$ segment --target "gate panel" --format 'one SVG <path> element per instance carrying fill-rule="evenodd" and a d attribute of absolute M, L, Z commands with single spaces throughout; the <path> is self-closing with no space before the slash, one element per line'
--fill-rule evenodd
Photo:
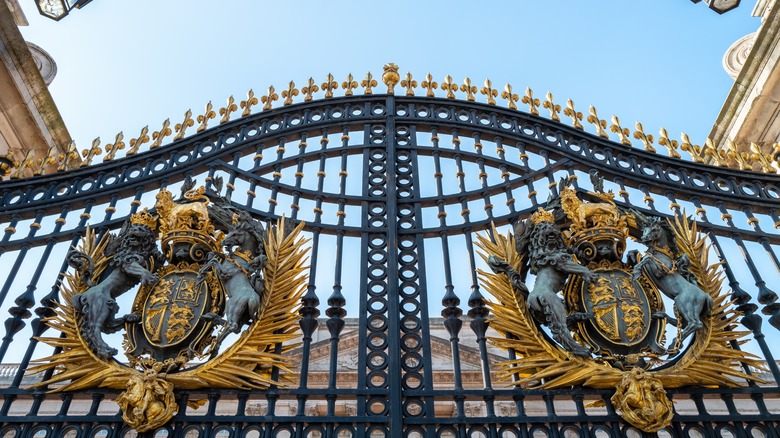
<path fill-rule="evenodd" d="M 113 401 L 120 391 L 99 388 L 61 395 L 27 387 L 53 374 L 24 376 L 32 360 L 59 352 L 39 342 L 36 337 L 58 335 L 40 320 L 52 314 L 51 302 L 60 300 L 59 288 L 68 248 L 77 244 L 87 225 L 103 233 L 118 229 L 135 211 L 154 205 L 154 197 L 163 186 L 175 193 L 188 176 L 229 197 L 234 206 L 265 222 L 284 217 L 306 222 L 305 233 L 311 240 L 310 282 L 300 308 L 301 345 L 291 352 L 297 359 L 293 384 L 262 390 L 176 390 L 179 411 L 169 425 L 149 436 L 446 437 L 649 436 L 623 421 L 610 401 L 614 388 L 522 389 L 500 378 L 499 363 L 521 357 L 523 352 L 499 350 L 488 339 L 496 337 L 488 301 L 496 301 L 484 289 L 475 270 L 490 271 L 475 245 L 480 234 L 494 240 L 557 195 L 562 177 L 586 200 L 595 189 L 589 175 L 597 169 L 619 206 L 666 218 L 693 214 L 713 245 L 712 254 L 723 262 L 724 288 L 730 288 L 742 328 L 751 331 L 745 346 L 768 364 L 766 372 L 744 366 L 745 374 L 758 374 L 769 383 L 746 382 L 739 388 L 685 387 L 667 390 L 677 410 L 672 424 L 659 436 L 778 436 L 780 404 L 777 382 L 780 374 L 770 345 L 777 340 L 778 312 L 774 283 L 778 272 L 780 177 L 689 162 L 627 146 L 533 114 L 471 101 L 394 94 L 367 94 L 305 101 L 251 114 L 165 145 L 123 158 L 55 174 L 0 182 L 0 220 L 4 229 L 0 249 L 0 311 L 9 312 L 0 349 L 1 436 L 132 436 Z M 122 310 L 131 308 L 132 292 L 117 299 Z M 122 336 L 107 337 L 118 347 Z"/>

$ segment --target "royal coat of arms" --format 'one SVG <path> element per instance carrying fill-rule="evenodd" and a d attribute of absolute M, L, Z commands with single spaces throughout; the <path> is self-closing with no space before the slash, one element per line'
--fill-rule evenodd
<path fill-rule="evenodd" d="M 300 299 L 306 288 L 305 241 L 300 236 L 303 224 L 293 228 L 283 220 L 266 230 L 261 223 L 217 193 L 198 187 L 188 178 L 177 200 L 166 188 L 158 193 L 154 211 L 144 210 L 133 215 L 116 236 L 106 233 L 100 239 L 89 228 L 81 246 L 67 255 L 74 272 L 67 274 L 61 290 L 62 300 L 46 323 L 63 336 L 40 339 L 62 351 L 39 361 L 29 372 L 58 371 L 49 379 L 36 384 L 59 392 L 101 387 L 125 390 L 116 398 L 125 422 L 141 433 L 162 426 L 178 411 L 173 389 L 222 388 L 247 389 L 286 384 L 290 363 L 284 355 L 295 335 Z M 116 357 L 118 350 L 107 343 L 102 334 L 124 330 L 125 365 Z M 131 291 L 137 291 L 129 313 L 119 316 L 118 296 Z M 223 342 L 233 333 L 238 338 L 225 349 Z M 280 369 L 279 379 L 272 379 L 272 369 Z"/>
<path fill-rule="evenodd" d="M 494 240 L 480 236 L 478 245 L 493 273 L 478 271 L 484 286 L 497 300 L 489 304 L 495 317 L 490 326 L 505 336 L 490 340 L 499 347 L 513 350 L 518 358 L 501 364 L 503 377 L 522 387 L 554 389 L 575 386 L 617 389 L 611 402 L 626 421 L 647 432 L 657 432 L 670 424 L 674 411 L 665 389 L 686 386 L 738 386 L 756 378 L 741 371 L 743 365 L 762 368 L 760 359 L 731 346 L 746 334 L 736 329 L 738 315 L 721 289 L 722 277 L 718 264 L 708 264 L 708 241 L 696 231 L 696 223 L 681 217 L 666 219 L 619 207 L 613 200 L 614 194 L 602 191 L 603 180 L 594 174 L 594 190 L 581 198 L 565 179 L 559 186 L 558 195 L 528 218 L 515 223 L 514 235 L 500 236 L 494 229 Z M 647 249 L 626 251 L 629 238 Z M 529 274 L 534 275 L 533 286 L 528 288 Z"/>

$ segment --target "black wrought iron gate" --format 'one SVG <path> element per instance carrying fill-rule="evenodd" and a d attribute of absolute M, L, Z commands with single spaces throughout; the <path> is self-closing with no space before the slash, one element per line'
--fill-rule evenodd
<path fill-rule="evenodd" d="M 67 248 L 77 243 L 87 224 L 99 230 L 117 229 L 134 211 L 151 206 L 160 187 L 176 188 L 188 175 L 212 187 L 221 178 L 233 203 L 265 221 L 285 216 L 306 223 L 306 234 L 311 238 L 310 285 L 301 307 L 301 344 L 297 351 L 297 384 L 263 391 L 177 390 L 180 411 L 168 425 L 149 436 L 464 437 L 585 437 L 649 435 L 621 421 L 610 403 L 611 389 L 526 390 L 496 379 L 494 364 L 514 355 L 494 348 L 486 340 L 491 318 L 475 270 L 487 269 L 474 247 L 476 233 L 489 233 L 491 222 L 503 233 L 509 224 L 543 207 L 559 179 L 568 177 L 581 192 L 589 189 L 588 173 L 596 168 L 622 205 L 661 215 L 694 215 L 715 246 L 744 327 L 752 332 L 748 345 L 768 362 L 767 384 L 746 383 L 741 389 L 685 388 L 668 391 L 677 411 L 672 425 L 660 436 L 696 436 L 775 437 L 780 435 L 780 372 L 764 332 L 776 344 L 780 322 L 774 290 L 779 270 L 780 176 L 698 163 L 633 147 L 619 126 L 620 142 L 609 141 L 600 126 L 595 136 L 584 131 L 574 110 L 574 127 L 559 121 L 559 108 L 551 101 L 551 119 L 540 117 L 532 98 L 529 113 L 517 111 L 510 91 L 507 109 L 495 105 L 492 90 L 486 92 L 488 103 L 476 103 L 469 86 L 464 100 L 454 99 L 457 86 L 445 80 L 447 97 L 429 96 L 365 94 L 333 97 L 334 81 L 329 77 L 322 98 L 310 99 L 317 86 L 305 88 L 302 102 L 271 108 L 272 90 L 262 111 L 251 114 L 251 96 L 244 103 L 245 115 L 230 121 L 230 104 L 221 124 L 189 135 L 179 126 L 180 137 L 165 145 L 156 139 L 148 150 L 54 174 L 1 181 L 0 220 L 4 228 L 0 249 L 0 302 L 9 315 L 0 347 L 2 394 L 0 437 L 80 436 L 130 437 L 136 433 L 122 424 L 111 390 L 56 394 L 26 388 L 44 376 L 24 374 L 31 361 L 53 352 L 35 339 L 49 330 L 41 321 L 56 300 Z M 146 142 L 144 131 L 130 146 Z M 775 327 L 764 325 L 760 309 Z"/>

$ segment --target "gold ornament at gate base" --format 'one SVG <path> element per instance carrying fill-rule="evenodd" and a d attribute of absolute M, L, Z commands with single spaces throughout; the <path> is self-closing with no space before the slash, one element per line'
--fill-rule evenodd
<path fill-rule="evenodd" d="M 611 402 L 620 415 L 628 422 L 646 432 L 657 432 L 670 424 L 674 414 L 672 404 L 668 398 L 660 380 L 654 377 L 649 373 L 640 368 L 633 368 L 632 370 L 624 373 L 620 383 L 617 387 L 615 394 L 611 398 Z"/>
<path fill-rule="evenodd" d="M 124 390 L 115 400 L 122 410 L 123 420 L 140 433 L 163 426 L 178 412 L 173 389 L 225 388 L 230 389 L 262 389 L 272 385 L 284 386 L 292 382 L 291 362 L 283 353 L 294 347 L 300 302 L 307 285 L 306 240 L 300 236 L 304 223 L 292 228 L 283 218 L 267 230 L 246 212 L 236 209 L 227 199 L 202 187 L 193 190 L 194 181 L 186 180 L 178 201 L 165 188 L 157 195 L 156 214 L 145 210 L 133 215 L 117 237 L 106 233 L 100 241 L 89 227 L 80 247 L 67 255 L 74 272 L 67 272 L 61 288 L 61 302 L 54 305 L 54 316 L 43 319 L 47 325 L 60 332 L 61 336 L 39 338 L 50 346 L 62 349 L 59 354 L 35 360 L 28 374 L 56 371 L 50 379 L 34 384 L 31 388 L 58 384 L 50 392 L 76 391 L 98 387 Z M 124 348 L 129 367 L 113 359 L 117 351 L 105 343 L 100 332 L 113 332 L 125 328 Z M 141 282 L 130 314 L 117 318 L 118 305 L 113 297 L 130 290 Z M 239 334 L 237 341 L 223 350 L 220 345 L 229 333 Z M 272 370 L 279 369 L 279 378 L 272 378 Z M 162 253 L 155 246 L 158 239 L 162 241 Z M 200 359 L 206 362 L 190 365 L 191 361 Z"/>
<path fill-rule="evenodd" d="M 482 287 L 495 298 L 488 304 L 494 317 L 490 325 L 502 336 L 489 339 L 497 347 L 514 351 L 517 358 L 499 364 L 499 377 L 521 387 L 548 389 L 583 387 L 618 390 L 611 400 L 625 421 L 649 433 L 669 427 L 674 411 L 664 389 L 691 386 L 737 387 L 759 379 L 740 370 L 742 366 L 765 369 L 758 357 L 731 347 L 749 333 L 737 329 L 739 315 L 730 303 L 728 293 L 721 290 L 723 276 L 718 263 L 710 264 L 708 239 L 698 233 L 696 223 L 681 216 L 671 219 L 654 218 L 615 205 L 612 192 L 603 192 L 600 178 L 594 178 L 594 191 L 582 196 L 562 180 L 559 197 L 549 203 L 551 212 L 541 209 L 515 225 L 513 234 L 501 235 L 493 228 L 492 239 L 480 235 L 476 245 L 493 272 L 478 271 Z M 666 314 L 662 294 L 674 300 L 677 334 L 672 340 L 666 340 L 666 326 L 675 319 Z M 632 250 L 623 257 L 628 237 L 648 247 L 644 254 Z M 537 275 L 532 290 L 525 284 L 528 272 Z M 554 341 L 540 327 L 546 325 Z"/>
<path fill-rule="evenodd" d="M 122 411 L 122 417 L 126 424 L 131 425 L 137 432 L 142 433 L 165 424 L 174 416 L 178 408 L 174 398 L 173 385 L 165 380 L 158 377 L 157 372 L 153 369 L 148 369 L 141 373 L 137 373 L 130 376 L 126 386 L 126 390 L 117 397 L 116 402 Z"/>

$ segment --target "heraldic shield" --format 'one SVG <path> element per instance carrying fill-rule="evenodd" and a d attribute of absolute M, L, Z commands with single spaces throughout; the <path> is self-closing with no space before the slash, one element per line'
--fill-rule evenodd
<path fill-rule="evenodd" d="M 492 238 L 480 236 L 477 245 L 492 272 L 478 271 L 482 285 L 496 300 L 487 304 L 495 317 L 490 326 L 503 336 L 489 339 L 497 346 L 512 351 L 517 358 L 500 363 L 501 377 L 521 387 L 551 389 L 581 386 L 616 390 L 610 401 L 625 420 L 646 432 L 656 432 L 669 425 L 675 413 L 665 389 L 691 385 L 736 387 L 760 379 L 742 371 L 748 366 L 763 369 L 761 361 L 751 354 L 732 347 L 743 334 L 735 332 L 738 317 L 721 286 L 720 265 L 708 263 L 708 242 L 684 215 L 669 219 L 651 216 L 616 205 L 613 193 L 603 191 L 603 179 L 592 174 L 594 192 L 579 192 L 569 187 L 567 178 L 558 186 L 558 195 L 526 219 L 515 222 L 513 235 L 501 236 L 494 228 Z M 628 238 L 648 249 L 626 251 Z M 526 285 L 528 273 L 535 276 L 532 289 Z"/>
<path fill-rule="evenodd" d="M 51 378 L 38 383 L 34 387 L 55 384 L 53 392 L 77 391 L 88 388 L 103 387 L 124 390 L 115 400 L 122 410 L 123 420 L 140 433 L 160 427 L 170 421 L 178 410 L 173 390 L 206 388 L 261 389 L 274 385 L 283 386 L 291 382 L 290 362 L 283 353 L 293 347 L 299 315 L 297 311 L 307 284 L 306 241 L 299 236 L 304 224 L 293 227 L 283 219 L 266 230 L 260 222 L 219 194 L 221 184 L 215 181 L 216 191 L 208 191 L 187 178 L 177 199 L 165 188 L 158 193 L 154 212 L 145 209 L 132 215 L 117 236 L 106 232 L 100 240 L 89 227 L 81 246 L 67 255 L 74 272 L 66 273 L 61 292 L 62 298 L 45 322 L 63 335 L 40 340 L 63 350 L 58 354 L 37 360 L 30 372 L 56 371 Z M 125 364 L 115 357 L 119 351 L 108 344 L 102 335 L 124 329 Z M 129 313 L 119 317 L 120 295 L 137 290 Z M 224 350 L 222 344 L 231 333 L 237 336 Z"/>

